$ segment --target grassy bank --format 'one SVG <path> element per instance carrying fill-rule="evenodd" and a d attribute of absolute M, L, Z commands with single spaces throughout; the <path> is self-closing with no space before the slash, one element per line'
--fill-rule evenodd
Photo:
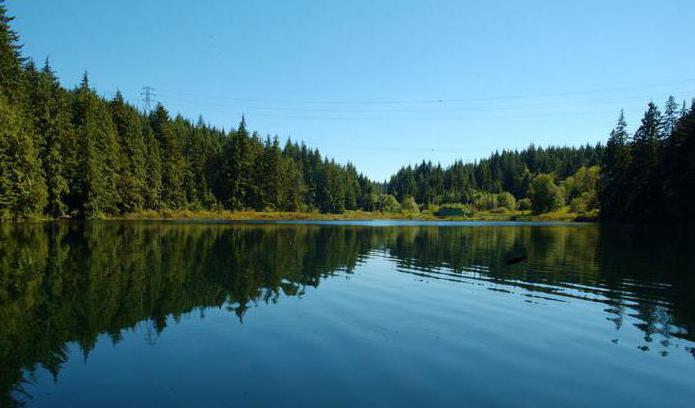
<path fill-rule="evenodd" d="M 274 212 L 234 211 L 180 210 L 144 211 L 133 213 L 118 217 L 112 217 L 108 219 L 143 220 L 210 220 L 233 221 L 249 221 L 324 220 L 417 220 L 440 221 L 545 221 L 549 222 L 568 221 L 595 221 L 598 216 L 597 212 L 580 214 L 569 211 L 569 208 L 564 208 L 555 212 L 542 214 L 534 214 L 529 211 L 486 211 L 473 213 L 469 216 L 440 217 L 428 212 L 416 213 L 391 213 L 356 211 L 347 211 L 341 214 L 327 214 L 315 212 Z"/>

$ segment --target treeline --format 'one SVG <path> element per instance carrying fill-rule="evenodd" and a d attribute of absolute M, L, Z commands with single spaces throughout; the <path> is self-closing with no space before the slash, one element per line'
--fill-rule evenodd
<path fill-rule="evenodd" d="M 530 147 L 521 151 L 504 150 L 472 164 L 459 161 L 445 168 L 428 162 L 402 168 L 384 184 L 372 182 L 351 164 L 342 165 L 321 156 L 320 151 L 289 141 L 282 147 L 278 139 L 248 132 L 243 116 L 238 128 L 228 132 L 205 123 L 201 118 L 195 123 L 178 115 L 173 118 L 162 104 L 147 114 L 127 103 L 119 91 L 110 101 L 98 95 L 90 85 L 86 72 L 79 87 L 69 90 L 62 87 L 47 60 L 40 68 L 22 56 L 18 38 L 0 0 L 0 220 L 47 216 L 52 217 L 97 218 L 149 210 L 188 209 L 278 211 L 318 211 L 331 214 L 354 210 L 414 213 L 450 203 L 483 211 L 503 209 L 548 212 L 568 206 L 577 212 L 600 210 L 606 219 L 648 219 L 683 220 L 694 202 L 695 171 L 693 161 L 693 108 L 678 108 L 673 97 L 668 102 L 663 114 L 651 103 L 639 129 L 630 138 L 622 116 L 606 147 L 600 144 L 578 147 Z"/>
<path fill-rule="evenodd" d="M 164 106 L 158 105 L 150 114 L 144 114 L 125 102 L 120 92 L 111 101 L 101 97 L 90 87 L 87 73 L 76 90 L 63 89 L 47 60 L 41 69 L 22 57 L 18 36 L 10 27 L 11 19 L 0 1 L 0 219 L 10 219 L 46 215 L 52 217 L 66 216 L 91 218 L 135 212 L 147 209 L 206 209 L 306 211 L 338 212 L 360 208 L 373 210 L 377 187 L 351 165 L 344 166 L 322 157 L 318 151 L 290 142 L 281 148 L 278 140 L 248 132 L 243 117 L 238 129 L 229 132 L 206 125 L 201 118 L 195 124 L 180 116 L 171 117 Z"/>
<path fill-rule="evenodd" d="M 490 203 L 500 201 L 511 210 L 515 209 L 512 203 L 530 196 L 532 183 L 537 176 L 551 174 L 553 183 L 559 183 L 572 176 L 581 169 L 601 164 L 604 147 L 598 143 L 596 146 L 587 145 L 578 148 L 568 147 L 551 147 L 544 149 L 533 145 L 522 151 L 514 151 L 506 150 L 492 154 L 489 158 L 473 163 L 456 162 L 447 168 L 427 162 L 414 166 L 403 167 L 391 178 L 387 185 L 387 191 L 401 201 L 412 196 L 420 205 L 455 203 L 471 203 L 480 209 L 491 209 Z M 568 189 L 562 195 L 570 194 L 572 190 Z M 542 183 L 548 181 L 541 178 Z M 569 199 L 575 198 L 569 195 Z"/>
<path fill-rule="evenodd" d="M 695 99 L 688 108 L 685 102 L 680 107 L 671 96 L 666 103 L 663 114 L 653 102 L 649 104 L 638 128 L 632 136 L 627 132 L 627 126 L 622 112 L 609 138 L 601 169 L 602 175 L 599 194 L 602 217 L 609 220 L 664 221 L 685 221 L 691 219 L 688 215 L 695 204 Z"/>

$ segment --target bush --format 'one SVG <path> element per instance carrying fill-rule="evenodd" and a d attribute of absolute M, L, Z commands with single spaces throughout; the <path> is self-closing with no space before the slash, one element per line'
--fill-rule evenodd
<path fill-rule="evenodd" d="M 479 211 L 484 211 L 491 210 L 497 208 L 497 198 L 495 194 L 483 193 L 475 199 L 474 204 L 475 208 Z"/>
<path fill-rule="evenodd" d="M 523 198 L 517 202 L 517 206 L 518 210 L 525 211 L 531 210 L 533 208 L 531 200 L 528 198 Z"/>
<path fill-rule="evenodd" d="M 580 196 L 575 198 L 571 201 L 569 205 L 572 212 L 582 213 L 587 211 L 588 207 L 586 201 L 581 198 L 583 197 Z"/>
<path fill-rule="evenodd" d="M 420 212 L 419 207 L 414 198 L 410 196 L 406 196 L 401 204 L 401 208 L 403 212 L 416 214 Z"/>
<path fill-rule="evenodd" d="M 504 192 L 497 194 L 488 193 L 482 192 L 484 193 L 477 193 L 476 199 L 474 201 L 473 206 L 479 211 L 489 211 L 503 208 L 507 210 L 514 210 L 516 207 L 516 200 L 512 194 L 508 192 Z"/>
<path fill-rule="evenodd" d="M 508 210 L 512 211 L 516 209 L 516 199 L 510 192 L 504 192 L 497 195 L 497 202 L 498 208 L 504 208 Z"/>
<path fill-rule="evenodd" d="M 389 212 L 393 213 L 401 211 L 401 206 L 393 195 L 387 194 L 383 194 L 380 198 L 380 207 L 383 212 Z"/>
<path fill-rule="evenodd" d="M 570 207 L 571 211 L 581 213 L 587 212 L 587 211 L 598 208 L 598 201 L 596 195 L 588 192 L 586 192 L 573 199 L 570 203 Z"/>
<path fill-rule="evenodd" d="M 545 174 L 538 174 L 532 181 L 529 187 L 528 195 L 532 202 L 532 207 L 534 211 L 538 213 L 549 212 L 558 209 L 564 205 L 564 190 L 555 184 L 551 175 Z"/>

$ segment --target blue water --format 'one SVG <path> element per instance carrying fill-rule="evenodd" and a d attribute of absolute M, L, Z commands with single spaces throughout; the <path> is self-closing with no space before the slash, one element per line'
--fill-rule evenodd
<path fill-rule="evenodd" d="M 23 402 L 31 406 L 461 406 L 691 406 L 695 398 L 695 372 L 692 243 L 688 232 L 678 233 L 668 229 L 565 224 L 451 223 L 385 222 L 250 224 L 100 223 L 77 225 L 6 227 L 0 229 L 0 265 L 5 289 L 0 300 L 3 332 L 0 336 L 0 372 L 8 392 L 7 403 Z M 522 254 L 528 261 L 509 265 L 506 260 Z"/>

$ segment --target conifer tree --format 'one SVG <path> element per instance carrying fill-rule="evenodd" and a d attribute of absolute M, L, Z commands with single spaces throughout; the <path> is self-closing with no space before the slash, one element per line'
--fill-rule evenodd
<path fill-rule="evenodd" d="M 281 202 L 281 191 L 282 187 L 281 172 L 281 167 L 282 153 L 279 146 L 279 140 L 277 136 L 271 141 L 270 137 L 266 138 L 262 156 L 258 165 L 260 190 L 260 196 L 256 206 L 256 210 L 275 209 L 279 209 Z"/>
<path fill-rule="evenodd" d="M 141 127 L 144 133 L 145 152 L 145 176 L 146 184 L 143 193 L 144 205 L 146 209 L 158 210 L 162 208 L 162 170 L 161 155 L 158 142 L 155 137 L 153 132 L 149 125 L 149 121 L 145 120 L 141 120 Z"/>
<path fill-rule="evenodd" d="M 21 47 L 18 34 L 12 30 L 10 25 L 14 18 L 7 15 L 7 11 L 4 4 L 4 0 L 0 0 L 0 94 L 5 97 L 4 103 L 11 105 L 20 104 L 23 99 L 23 85 L 24 74 L 22 67 L 24 59 L 21 55 Z"/>
<path fill-rule="evenodd" d="M 253 171 L 254 149 L 246 127 L 245 119 L 243 115 L 238 128 L 235 132 L 230 132 L 223 148 L 221 168 L 221 197 L 224 207 L 231 209 L 242 209 L 245 207 L 254 207 L 253 203 L 254 199 L 253 195 L 255 184 L 255 174 Z"/>
<path fill-rule="evenodd" d="M 658 178 L 657 166 L 659 162 L 662 143 L 662 126 L 661 113 L 654 103 L 650 102 L 639 127 L 633 136 L 632 151 L 632 157 L 629 170 L 629 179 L 630 193 L 627 199 L 626 210 L 630 217 L 644 219 L 653 214 L 658 202 L 661 198 L 660 185 Z"/>
<path fill-rule="evenodd" d="M 672 132 L 665 141 L 663 156 L 660 165 L 661 171 L 659 172 L 663 185 L 664 196 L 663 201 L 663 211 L 666 218 L 670 220 L 684 220 L 689 218 L 689 214 L 695 204 L 695 165 L 695 161 L 691 158 L 695 157 L 695 109 L 684 108 Z M 692 107 L 695 108 L 695 100 Z"/>
<path fill-rule="evenodd" d="M 67 97 L 54 74 L 47 59 L 41 72 L 37 71 L 31 62 L 27 67 L 28 101 L 30 115 L 33 120 L 34 141 L 37 147 L 48 192 L 47 214 L 53 217 L 59 217 L 65 215 L 67 211 L 66 199 L 69 189 L 70 166 L 75 164 L 69 162 L 72 154 L 70 150 L 74 149 L 74 132 L 70 120 L 70 112 Z"/>
<path fill-rule="evenodd" d="M 162 205 L 171 208 L 181 208 L 185 203 L 185 195 L 183 190 L 184 162 L 181 153 L 180 144 L 172 130 L 168 112 L 162 104 L 158 104 L 156 108 L 150 115 L 150 124 L 156 139 L 159 143 L 162 167 Z"/>
<path fill-rule="evenodd" d="M 679 117 L 678 106 L 673 96 L 670 96 L 667 101 L 665 105 L 664 113 L 662 119 L 662 123 L 661 130 L 660 139 L 664 140 L 670 136 L 674 131 Z"/>
<path fill-rule="evenodd" d="M 118 158 L 120 171 L 118 189 L 120 197 L 120 211 L 126 213 L 141 210 L 144 205 L 144 190 L 146 186 L 145 151 L 145 144 L 140 121 L 137 111 L 132 107 L 126 104 L 120 91 L 118 91 L 110 104 L 111 115 L 114 123 L 118 138 L 118 142 L 121 147 Z"/>
<path fill-rule="evenodd" d="M 28 129 L 18 112 L 7 103 L 4 96 L 0 94 L 0 148 L 0 219 L 22 218 L 40 215 L 46 203 L 47 197 L 46 187 L 41 172 L 41 168 L 38 156 Z"/>
<path fill-rule="evenodd" d="M 624 208 L 624 203 L 629 193 L 625 188 L 630 162 L 630 149 L 628 145 L 628 133 L 623 111 L 621 111 L 616 126 L 611 132 L 606 147 L 601 167 L 601 178 L 599 186 L 599 198 L 601 205 L 602 216 L 605 218 L 619 218 Z"/>
<path fill-rule="evenodd" d="M 107 104 L 99 99 L 97 95 L 89 88 L 89 80 L 86 72 L 80 86 L 76 92 L 73 113 L 73 121 L 79 142 L 79 177 L 77 189 L 79 197 L 80 213 L 86 218 L 97 218 L 107 215 L 117 213 L 120 198 L 117 192 L 119 165 L 119 148 L 116 138 L 116 131 Z"/>
<path fill-rule="evenodd" d="M 281 160 L 280 174 L 282 175 L 281 192 L 281 197 L 280 209 L 284 211 L 302 211 L 306 209 L 306 204 L 304 200 L 306 196 L 306 188 L 301 169 L 296 161 L 290 158 L 286 157 Z"/>

